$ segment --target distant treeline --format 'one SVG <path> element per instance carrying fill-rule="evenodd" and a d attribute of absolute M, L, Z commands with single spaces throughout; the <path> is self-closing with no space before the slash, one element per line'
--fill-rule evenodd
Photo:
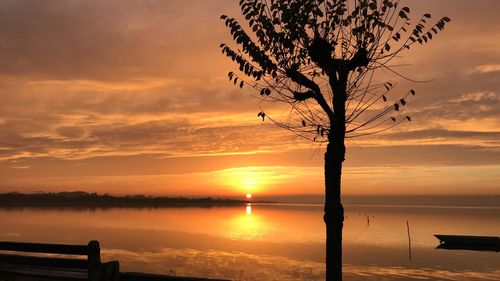
<path fill-rule="evenodd" d="M 116 207 L 173 207 L 196 206 L 206 207 L 219 206 L 224 206 L 241 205 L 249 202 L 248 201 L 231 199 L 213 198 L 209 197 L 203 198 L 167 197 L 157 197 L 140 195 L 114 196 L 107 194 L 100 195 L 96 193 L 90 193 L 79 191 L 74 192 L 40 193 L 26 194 L 16 192 L 0 194 L 0 207 L 67 207 L 86 208 L 101 207 L 105 208 Z"/>

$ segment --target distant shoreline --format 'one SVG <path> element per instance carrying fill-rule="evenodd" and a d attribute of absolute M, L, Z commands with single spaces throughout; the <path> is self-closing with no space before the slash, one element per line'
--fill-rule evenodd
<path fill-rule="evenodd" d="M 202 198 L 190 197 L 177 197 L 134 195 L 117 196 L 106 194 L 89 193 L 81 191 L 73 192 L 53 192 L 27 193 L 13 192 L 0 194 L 0 208 L 71 208 L 75 209 L 88 208 L 162 208 L 171 207 L 179 208 L 188 207 L 200 207 L 207 208 L 214 207 L 237 206 L 248 204 L 295 205 L 313 205 L 319 207 L 323 206 L 323 196 L 314 195 L 265 197 L 259 200 L 243 200 L 232 198 L 222 198 L 206 197 Z M 500 195 L 437 196 L 433 195 L 403 196 L 348 196 L 343 197 L 343 205 L 353 207 L 361 206 L 370 207 L 397 207 L 442 208 L 460 207 L 465 208 L 475 207 L 484 208 L 500 208 Z"/>
<path fill-rule="evenodd" d="M 122 207 L 120 208 L 147 207 L 155 208 L 164 207 L 203 207 L 234 206 L 243 205 L 251 203 L 276 203 L 273 201 L 262 201 L 242 200 L 207 197 L 201 198 L 171 197 L 159 197 L 139 195 L 117 196 L 107 195 L 109 194 L 100 195 L 96 193 L 79 192 L 36 193 L 32 194 L 16 193 L 18 192 L 0 194 L 0 208 L 7 208 L 30 207 L 52 207 L 56 208 L 60 207 L 81 208 L 109 208 Z"/>

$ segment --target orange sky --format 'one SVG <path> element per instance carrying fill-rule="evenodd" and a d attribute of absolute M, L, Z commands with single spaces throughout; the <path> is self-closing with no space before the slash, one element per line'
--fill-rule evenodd
<path fill-rule="evenodd" d="M 227 81 L 226 73 L 236 67 L 220 53 L 219 43 L 232 41 L 219 16 L 223 14 L 238 16 L 237 0 L 106 1 L 53 1 L 49 2 L 12 0 L 0 2 L 0 192 L 75 190 L 119 194 L 137 194 L 239 196 L 249 192 L 262 195 L 322 194 L 322 161 L 323 147 L 306 142 L 257 118 L 258 100 L 251 97 L 249 89 L 238 90 Z M 407 1 L 414 15 L 430 11 L 436 18 L 447 15 L 453 19 L 447 30 L 426 46 L 413 49 L 399 62 L 413 64 L 399 70 L 416 79 L 436 79 L 429 83 L 415 84 L 399 81 L 402 91 L 413 87 L 419 93 L 405 110 L 414 120 L 387 133 L 349 141 L 344 181 L 344 194 L 500 194 L 500 18 L 497 14 L 500 4 L 498 0 Z"/>

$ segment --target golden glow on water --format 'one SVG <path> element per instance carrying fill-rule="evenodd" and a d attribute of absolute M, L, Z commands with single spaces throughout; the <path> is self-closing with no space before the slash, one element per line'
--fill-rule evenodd
<path fill-rule="evenodd" d="M 266 224 L 263 220 L 264 218 L 256 214 L 252 214 L 252 204 L 247 204 L 245 208 L 245 213 L 241 214 L 234 218 L 230 225 L 232 225 L 230 234 L 229 234 L 232 239 L 243 240 L 253 240 L 261 238 L 267 234 L 269 230 L 267 228 Z"/>
<path fill-rule="evenodd" d="M 248 204 L 246 207 L 246 213 L 247 215 L 251 215 L 252 213 L 252 209 L 251 204 Z"/>

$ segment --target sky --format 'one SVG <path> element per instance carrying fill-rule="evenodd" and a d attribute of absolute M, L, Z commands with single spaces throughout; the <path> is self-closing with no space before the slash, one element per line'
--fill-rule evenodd
<path fill-rule="evenodd" d="M 236 0 L 92 1 L 60 0 L 46 1 L 2 0 L 0 6 L 0 192 L 70 191 L 75 190 L 116 194 L 143 194 L 177 196 L 238 196 L 249 193 L 259 196 L 323 194 L 323 146 L 305 141 L 258 118 L 259 100 L 252 97 L 252 89 L 233 87 L 227 79 L 227 72 L 238 68 L 220 53 L 219 43 L 231 43 L 231 36 L 218 16 L 225 14 L 236 17 L 240 14 Z M 413 49 L 399 60 L 408 65 L 399 71 L 417 80 L 433 80 L 426 83 L 399 82 L 401 92 L 414 88 L 418 94 L 404 110 L 413 120 L 382 134 L 347 141 L 348 149 L 343 176 L 343 193 L 348 195 L 479 194 L 500 194 L 500 29 L 500 0 L 415 0 L 406 2 L 414 16 L 430 12 L 436 19 L 446 15 L 453 20 L 444 32 L 427 45 Z"/>

